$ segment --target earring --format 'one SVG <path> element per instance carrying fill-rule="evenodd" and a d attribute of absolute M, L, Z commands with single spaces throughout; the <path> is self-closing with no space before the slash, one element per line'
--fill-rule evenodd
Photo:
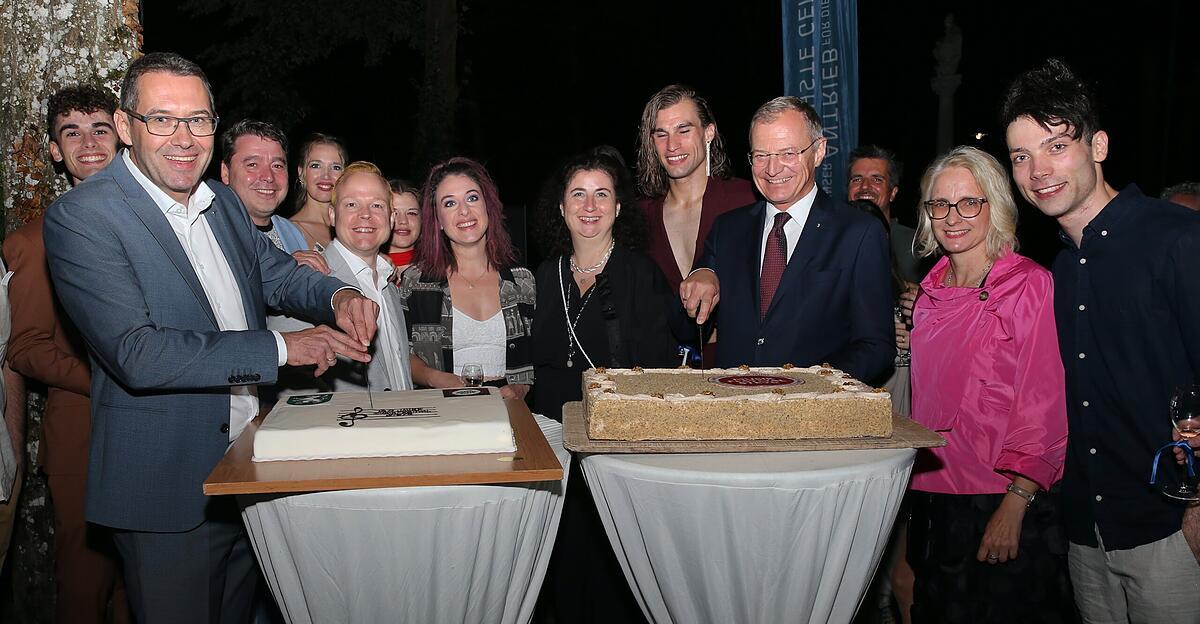
<path fill-rule="evenodd" d="M 706 158 L 705 162 L 706 172 L 706 177 L 711 176 L 711 165 L 710 161 L 711 157 L 711 139 L 706 142 Z"/>

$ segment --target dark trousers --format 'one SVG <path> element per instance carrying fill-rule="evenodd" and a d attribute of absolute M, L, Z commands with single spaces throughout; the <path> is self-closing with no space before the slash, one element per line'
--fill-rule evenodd
<path fill-rule="evenodd" d="M 114 541 L 121 556 L 129 602 L 138 624 L 246 624 L 251 621 L 258 574 L 248 539 L 232 501 L 215 500 L 211 506 L 219 511 L 196 528 L 185 532 L 161 533 L 120 530 L 114 532 Z"/>
<path fill-rule="evenodd" d="M 988 522 L 1004 495 L 1000 494 L 956 495 L 910 491 L 911 519 L 909 524 L 907 558 L 915 574 L 914 601 L 911 614 L 913 624 L 1074 624 L 1079 621 L 1067 568 L 1065 528 L 1060 519 L 1058 485 L 1042 493 L 1024 515 L 1016 558 L 1005 563 L 989 564 L 975 559 Z"/>

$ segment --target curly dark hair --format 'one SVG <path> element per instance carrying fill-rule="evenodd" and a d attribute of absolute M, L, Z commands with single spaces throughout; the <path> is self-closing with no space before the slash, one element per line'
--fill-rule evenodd
<path fill-rule="evenodd" d="M 1101 128 L 1096 99 L 1091 89 L 1073 73 L 1069 66 L 1059 59 L 1049 58 L 1041 65 L 1017 77 L 1006 91 L 1000 114 L 1001 125 L 1007 127 L 1021 117 L 1029 117 L 1048 130 L 1053 126 L 1066 126 L 1071 130 L 1070 135 L 1073 140 L 1083 139 L 1090 144 L 1093 135 Z"/>
<path fill-rule="evenodd" d="M 569 232 L 559 209 L 571 180 L 577 174 L 583 171 L 601 171 L 612 179 L 617 203 L 621 208 L 614 221 L 613 238 L 622 248 L 640 250 L 644 248 L 647 236 L 645 221 L 636 197 L 631 174 L 621 162 L 612 155 L 613 148 L 603 145 L 571 157 L 565 161 L 559 169 L 543 186 L 538 205 L 537 234 L 539 246 L 546 258 L 571 254 L 573 250 Z"/>
<path fill-rule="evenodd" d="M 59 138 L 55 133 L 55 122 L 59 116 L 64 116 L 76 111 L 87 114 L 99 111 L 107 112 L 110 116 L 115 113 L 118 101 L 115 95 L 108 89 L 88 84 L 81 84 L 61 89 L 51 95 L 48 102 L 47 122 L 46 130 L 50 140 L 57 142 Z"/>

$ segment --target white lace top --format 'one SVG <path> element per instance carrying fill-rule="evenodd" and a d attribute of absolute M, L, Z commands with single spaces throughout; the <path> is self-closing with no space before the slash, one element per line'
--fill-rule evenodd
<path fill-rule="evenodd" d="M 505 376 L 507 362 L 506 339 L 506 331 L 501 310 L 485 321 L 479 321 L 453 307 L 452 333 L 454 373 L 461 375 L 464 364 L 482 364 L 485 379 L 501 378 Z"/>

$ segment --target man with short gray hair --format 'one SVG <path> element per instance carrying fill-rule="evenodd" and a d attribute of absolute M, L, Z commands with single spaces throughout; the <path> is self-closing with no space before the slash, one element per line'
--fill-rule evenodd
<path fill-rule="evenodd" d="M 819 115 L 809 104 L 796 97 L 779 97 L 758 108 L 750 126 L 750 161 L 755 185 L 766 200 L 730 212 L 718 218 L 706 242 L 704 256 L 680 288 L 685 306 L 703 322 L 714 304 L 720 338 L 715 365 L 722 367 L 742 365 L 762 366 L 831 364 L 866 382 L 879 381 L 889 372 L 895 352 L 890 264 L 886 234 L 878 220 L 829 197 L 815 185 L 815 172 L 825 157 L 826 144 Z"/>

